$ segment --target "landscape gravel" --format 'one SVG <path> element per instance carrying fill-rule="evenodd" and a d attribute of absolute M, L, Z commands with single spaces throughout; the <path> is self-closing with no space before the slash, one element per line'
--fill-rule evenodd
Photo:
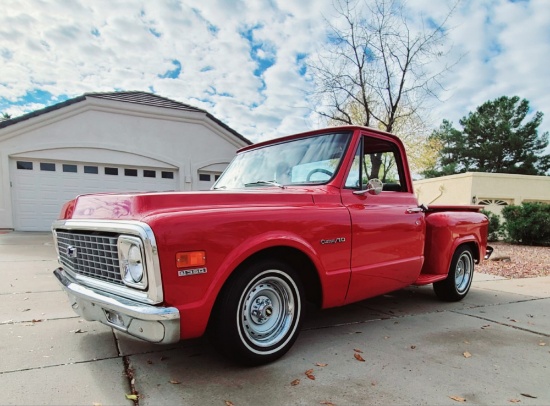
<path fill-rule="evenodd" d="M 508 278 L 526 278 L 544 276 L 550 276 L 550 247 L 545 247 L 514 245 L 503 242 L 492 242 L 488 244 L 493 247 L 494 251 L 490 260 L 482 261 L 476 268 L 477 272 L 501 276 Z"/>

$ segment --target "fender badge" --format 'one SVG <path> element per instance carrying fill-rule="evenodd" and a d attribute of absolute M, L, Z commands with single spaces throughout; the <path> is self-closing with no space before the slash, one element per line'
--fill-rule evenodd
<path fill-rule="evenodd" d="M 319 242 L 323 245 L 330 244 L 344 243 L 346 242 L 346 238 L 344 237 L 337 237 L 339 238 L 329 239 L 324 239 Z"/>
<path fill-rule="evenodd" d="M 207 268 L 198 268 L 196 269 L 182 270 L 178 271 L 178 276 L 180 277 L 194 275 L 203 274 L 207 273 Z"/>

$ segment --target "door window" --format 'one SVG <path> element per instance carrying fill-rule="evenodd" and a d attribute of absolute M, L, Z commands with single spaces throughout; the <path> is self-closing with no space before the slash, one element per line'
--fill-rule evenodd
<path fill-rule="evenodd" d="M 384 185 L 383 191 L 401 192 L 406 190 L 406 182 L 404 181 L 403 170 L 399 152 L 395 144 L 391 142 L 372 137 L 363 137 L 356 151 L 352 166 L 345 183 L 346 188 L 361 190 L 365 188 L 368 181 L 375 178 L 380 179 Z"/>

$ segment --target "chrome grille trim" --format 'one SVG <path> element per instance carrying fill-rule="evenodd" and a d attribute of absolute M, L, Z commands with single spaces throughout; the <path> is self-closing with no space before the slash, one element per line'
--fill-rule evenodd
<path fill-rule="evenodd" d="M 71 232 L 59 230 L 56 232 L 60 261 L 64 268 L 76 274 L 82 275 L 121 285 L 123 284 L 119 268 L 119 263 L 117 245 L 117 241 L 118 235 L 97 235 L 85 234 L 74 231 Z M 76 257 L 71 257 L 69 250 L 70 247 L 76 250 Z"/>
<path fill-rule="evenodd" d="M 73 278 L 82 285 L 97 289 L 117 295 L 149 304 L 161 304 L 164 298 L 162 286 L 162 281 L 156 241 L 153 231 L 149 225 L 140 221 L 124 220 L 93 220 L 60 220 L 53 223 L 52 229 L 59 262 L 68 273 Z M 119 284 L 80 274 L 74 272 L 62 262 L 59 243 L 57 235 L 64 232 L 70 232 L 78 234 L 98 234 L 102 236 L 114 235 L 118 236 L 122 234 L 139 237 L 143 243 L 148 282 L 147 289 L 144 291 L 129 287 L 123 284 Z"/>

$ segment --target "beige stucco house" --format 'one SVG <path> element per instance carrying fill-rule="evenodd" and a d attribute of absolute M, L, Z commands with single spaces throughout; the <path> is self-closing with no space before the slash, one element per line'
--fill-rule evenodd
<path fill-rule="evenodd" d="M 486 209 L 497 214 L 501 213 L 503 207 L 510 204 L 519 205 L 523 202 L 539 202 L 550 203 L 550 176 L 538 176 L 490 173 L 467 172 L 467 173 L 414 181 L 415 192 L 420 202 L 428 205 L 433 204 L 455 204 L 460 205 L 477 204 L 487 206 Z"/>
<path fill-rule="evenodd" d="M 208 190 L 241 147 L 251 144 L 248 140 L 204 110 L 153 94 L 141 92 L 87 93 L 86 94 L 13 119 L 0 122 L 0 228 L 28 231 L 47 231 L 58 215 L 63 203 L 82 193 L 181 190 Z"/>

